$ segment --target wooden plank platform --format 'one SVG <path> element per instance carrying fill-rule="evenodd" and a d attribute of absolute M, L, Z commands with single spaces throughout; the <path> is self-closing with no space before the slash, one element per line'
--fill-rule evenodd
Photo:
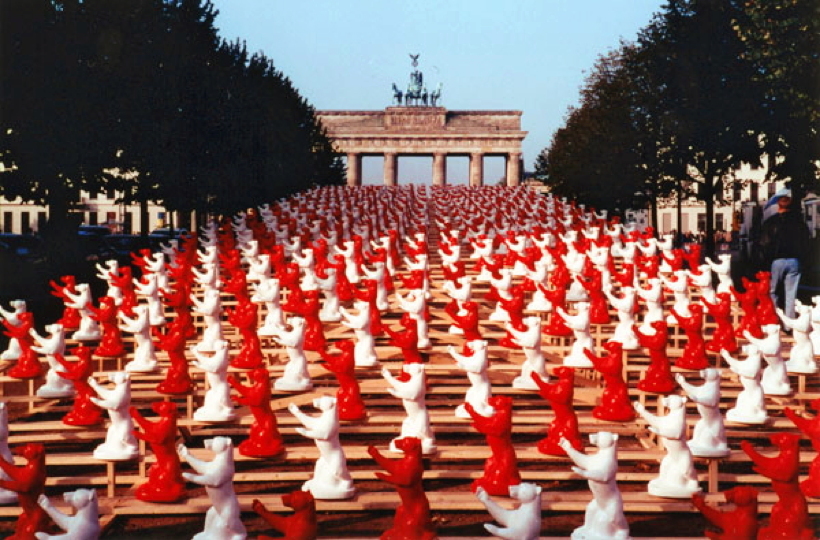
<path fill-rule="evenodd" d="M 191 498 L 172 505 L 144 503 L 133 497 L 134 488 L 145 480 L 146 470 L 155 460 L 149 450 L 136 462 L 108 463 L 91 459 L 91 450 L 105 438 L 105 425 L 80 429 L 59 422 L 71 405 L 70 400 L 43 400 L 33 394 L 42 381 L 22 382 L 0 374 L 1 398 L 14 406 L 9 438 L 12 447 L 32 440 L 47 444 L 48 494 L 52 496 L 80 485 L 98 488 L 101 512 L 108 520 L 115 516 L 193 515 L 204 513 L 210 504 L 199 488 L 190 483 Z M 464 338 L 448 333 L 450 322 L 442 307 L 450 300 L 440 289 L 442 279 L 433 259 L 430 334 L 433 346 L 426 351 L 427 403 L 439 452 L 426 458 L 428 494 L 434 512 L 487 513 L 469 490 L 470 482 L 479 477 L 490 450 L 468 420 L 454 417 L 453 410 L 463 399 L 469 383 L 447 352 L 448 345 L 461 346 Z M 510 395 L 514 401 L 513 421 L 516 450 L 523 480 L 542 484 L 544 511 L 582 513 L 591 497 L 586 482 L 571 472 L 569 459 L 540 454 L 534 445 L 546 432 L 553 415 L 547 403 L 534 391 L 512 389 L 510 383 L 520 370 L 523 353 L 498 346 L 494 342 L 505 335 L 502 325 L 482 320 L 484 338 L 490 340 L 490 373 L 494 394 Z M 398 504 L 397 494 L 373 475 L 377 468 L 365 450 L 372 443 L 384 451 L 390 439 L 397 437 L 405 415 L 400 401 L 388 394 L 379 369 L 384 366 L 396 374 L 402 363 L 401 351 L 382 337 L 375 341 L 381 367 L 356 369 L 369 413 L 366 421 L 341 424 L 341 439 L 359 494 L 347 501 L 317 501 L 318 511 L 332 513 L 391 512 Z M 310 477 L 318 452 L 313 444 L 296 433 L 297 422 L 285 409 L 292 402 L 308 408 L 315 397 L 336 392 L 335 378 L 321 367 L 318 354 L 308 353 L 314 390 L 300 393 L 273 392 L 272 405 L 287 446 L 285 455 L 269 460 L 249 459 L 236 453 L 236 482 L 243 511 L 250 511 L 252 499 L 259 498 L 273 511 L 285 511 L 279 495 L 298 487 Z M 583 434 L 604 430 L 620 434 L 618 482 L 622 486 L 626 515 L 641 513 L 693 514 L 689 500 L 662 499 L 647 494 L 645 484 L 656 476 L 663 451 L 642 420 L 624 423 L 602 422 L 590 413 L 600 399 L 601 379 L 592 369 L 576 370 L 575 405 Z M 754 472 L 746 455 L 739 450 L 739 440 L 750 439 L 763 454 L 773 451 L 765 438 L 774 431 L 797 431 L 781 411 L 786 405 L 803 411 L 811 400 L 820 397 L 820 376 L 792 376 L 793 396 L 766 399 L 771 420 L 761 427 L 726 423 L 732 454 L 722 459 L 695 459 L 696 467 L 709 502 L 723 502 L 717 491 L 739 483 L 756 485 L 761 491 L 760 512 L 767 514 L 776 500 L 768 480 Z M 201 447 L 205 438 L 226 434 L 237 443 L 245 438 L 252 419 L 247 408 L 237 407 L 237 420 L 217 425 L 194 421 L 191 414 L 201 403 L 205 387 L 204 374 L 194 367 L 190 368 L 198 388 L 188 397 L 168 397 L 153 390 L 162 379 L 168 358 L 159 351 L 160 372 L 132 375 L 132 403 L 150 417 L 150 403 L 170 399 L 180 404 L 179 426 L 192 453 L 207 459 L 210 454 Z M 649 363 L 644 351 L 632 351 L 625 355 L 625 374 L 632 387 L 629 394 L 652 410 L 660 410 L 659 397 L 633 388 Z M 544 336 L 543 348 L 549 368 L 558 366 L 571 347 L 572 339 Z M 282 375 L 285 350 L 264 339 L 263 350 L 272 378 Z M 737 379 L 724 368 L 722 409 L 732 406 L 741 388 Z M 130 357 L 98 360 L 98 379 L 106 372 L 122 368 Z M 353 338 L 352 332 L 337 323 L 328 323 L 325 332 L 329 340 Z M 671 358 L 679 357 L 686 337 L 673 328 L 669 352 Z M 805 439 L 800 456 L 803 476 L 816 454 Z M 598 345 L 607 339 L 615 325 L 598 325 L 593 331 Z M 241 345 L 239 335 L 226 324 L 226 337 L 237 350 Z M 489 286 L 476 283 L 472 297 L 480 302 Z M 689 430 L 698 420 L 694 404 L 687 405 Z M 384 319 L 392 326 L 398 326 L 398 312 L 394 307 Z M 19 514 L 18 507 L 0 507 L 0 516 L 10 517 Z M 809 500 L 809 512 L 820 516 L 820 500 Z M 480 309 L 485 319 L 494 306 L 483 302 Z M 714 366 L 725 367 L 718 355 L 709 353 Z M 672 368 L 676 372 L 687 373 L 697 382 L 697 373 Z M 497 498 L 504 506 L 512 503 L 506 498 Z M 1 363 L 0 370 L 6 370 L 11 363 Z M 126 335 L 128 348 L 134 341 Z M 715 325 L 706 325 L 707 334 Z M 233 301 L 225 297 L 225 307 Z"/>

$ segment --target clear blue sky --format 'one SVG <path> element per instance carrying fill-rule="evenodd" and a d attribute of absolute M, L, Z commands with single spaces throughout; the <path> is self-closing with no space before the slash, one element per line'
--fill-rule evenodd
<path fill-rule="evenodd" d="M 262 51 L 317 110 L 351 109 L 376 110 L 391 105 L 393 81 L 401 88 L 406 87 L 411 69 L 409 53 L 420 54 L 419 63 L 429 90 L 443 82 L 441 105 L 451 110 L 476 109 L 522 110 L 522 128 L 529 132 L 523 146 L 525 170 L 531 170 L 538 153 L 550 144 L 553 133 L 562 126 L 568 107 L 578 104 L 580 86 L 598 56 L 618 47 L 620 39 L 631 41 L 661 7 L 663 0 L 310 0 L 212 0 L 219 13 L 215 23 L 224 39 L 245 41 L 250 52 Z M 427 176 L 419 180 L 429 182 L 429 163 L 425 158 L 399 159 L 399 181 L 406 181 L 408 175 Z M 448 179 L 456 184 L 466 180 L 466 160 L 448 160 Z M 502 158 L 489 158 L 485 163 L 485 181 L 491 182 L 503 175 Z M 377 158 L 364 159 L 365 181 L 380 181 L 381 165 Z"/>

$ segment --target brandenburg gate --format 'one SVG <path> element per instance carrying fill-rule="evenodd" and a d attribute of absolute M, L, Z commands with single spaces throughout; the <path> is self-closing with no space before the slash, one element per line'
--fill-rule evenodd
<path fill-rule="evenodd" d="M 502 156 L 506 159 L 505 176 L 507 185 L 518 185 L 522 174 L 522 142 L 527 133 L 521 130 L 521 111 L 450 111 L 436 104 L 441 99 L 442 83 L 429 93 L 422 72 L 417 69 L 419 54 L 410 54 L 413 69 L 405 92 L 393 83 L 393 106 L 381 111 L 319 111 L 315 114 L 324 127 L 336 150 L 347 155 L 347 183 L 351 186 L 361 185 L 362 160 L 363 156 L 384 156 L 383 178 L 385 186 L 397 185 L 399 156 L 433 156 L 432 185 L 446 185 L 446 160 L 448 156 L 469 156 L 469 185 L 475 186 L 483 185 L 483 157 L 488 156 Z"/>
<path fill-rule="evenodd" d="M 521 130 L 521 111 L 450 111 L 442 107 L 416 106 L 391 106 L 382 111 L 318 111 L 317 115 L 337 151 L 347 155 L 347 185 L 356 186 L 361 185 L 361 165 L 363 156 L 384 156 L 384 185 L 397 185 L 398 156 L 433 156 L 432 185 L 446 185 L 446 157 L 451 156 L 469 156 L 469 184 L 473 186 L 483 185 L 483 157 L 488 156 L 503 156 L 506 160 L 506 185 L 518 185 L 522 172 L 522 142 L 527 133 Z"/>

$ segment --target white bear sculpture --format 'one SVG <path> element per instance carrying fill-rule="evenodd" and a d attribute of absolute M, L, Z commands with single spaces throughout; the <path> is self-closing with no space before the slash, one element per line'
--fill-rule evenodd
<path fill-rule="evenodd" d="M 111 390 L 101 385 L 91 376 L 87 381 L 100 398 L 91 397 L 91 401 L 96 405 L 108 410 L 110 421 L 105 441 L 94 450 L 93 458 L 108 461 L 118 461 L 136 459 L 139 454 L 139 447 L 134 432 L 133 422 L 129 409 L 131 402 L 130 374 L 126 372 L 115 372 L 107 374 L 109 381 L 115 385 Z"/>
<path fill-rule="evenodd" d="M 563 437 L 558 443 L 575 465 L 571 468 L 575 473 L 587 479 L 593 498 L 586 508 L 584 524 L 573 531 L 571 538 L 577 540 L 625 540 L 629 538 L 629 526 L 623 512 L 623 500 L 616 482 L 616 476 L 618 467 L 617 456 L 617 447 L 618 435 L 607 432 L 590 433 L 590 442 L 599 448 L 597 454 L 587 455 L 578 451 Z"/>
<path fill-rule="evenodd" d="M 537 390 L 538 386 L 532 378 L 531 373 L 537 373 L 544 381 L 549 380 L 545 365 L 545 358 L 541 347 L 542 341 L 541 318 L 537 316 L 532 316 L 521 319 L 526 328 L 524 331 L 517 331 L 509 322 L 505 326 L 506 330 L 512 334 L 515 343 L 521 346 L 526 360 L 522 363 L 520 374 L 513 380 L 512 387 L 518 389 Z"/>
<path fill-rule="evenodd" d="M 782 357 L 782 344 L 780 336 L 780 324 L 770 324 L 760 327 L 765 335 L 759 339 L 754 337 L 748 330 L 744 331 L 744 336 L 750 343 L 755 345 L 763 356 L 767 366 L 763 371 L 761 379 L 761 385 L 766 395 L 784 396 L 792 393 L 791 385 L 789 380 L 785 363 Z"/>
<path fill-rule="evenodd" d="M 46 374 L 45 381 L 35 392 L 38 397 L 49 399 L 71 397 L 75 396 L 75 389 L 72 381 L 60 376 L 59 372 L 64 369 L 55 358 L 65 353 L 65 332 L 62 324 L 56 323 L 45 326 L 45 331 L 49 333 L 48 337 L 40 336 L 32 327 L 30 334 L 38 344 L 31 349 L 40 354 L 45 355 L 49 368 Z"/>
<path fill-rule="evenodd" d="M 727 442 L 723 419 L 720 409 L 720 396 L 721 372 L 713 367 L 699 371 L 704 380 L 704 385 L 696 386 L 688 383 L 682 373 L 675 374 L 675 380 L 684 390 L 690 399 L 696 404 L 700 417 L 694 428 L 692 437 L 688 442 L 689 448 L 694 456 L 703 457 L 723 457 L 729 455 L 730 451 Z"/>
<path fill-rule="evenodd" d="M 479 487 L 476 492 L 476 496 L 485 506 L 491 515 L 501 526 L 489 523 L 484 525 L 486 530 L 497 537 L 509 540 L 537 540 L 540 534 L 541 524 L 541 487 L 531 483 L 524 482 L 509 487 L 510 498 L 518 500 L 519 504 L 515 509 L 506 509 L 491 499 L 483 488 Z"/>
<path fill-rule="evenodd" d="M 700 490 L 691 452 L 688 446 L 686 437 L 685 398 L 677 395 L 671 395 L 663 397 L 663 404 L 670 410 L 666 416 L 657 416 L 648 412 L 640 402 L 634 402 L 635 411 L 649 424 L 649 430 L 662 438 L 663 445 L 667 452 L 660 465 L 659 476 L 648 483 L 648 493 L 659 497 L 676 498 L 690 498 L 692 494 Z"/>
<path fill-rule="evenodd" d="M 448 352 L 455 359 L 458 366 L 466 372 L 471 385 L 468 389 L 465 396 L 465 402 L 470 403 L 481 416 L 492 416 L 494 412 L 493 408 L 488 403 L 491 396 L 491 386 L 488 374 L 488 343 L 484 340 L 472 340 L 465 343 L 468 355 L 463 355 L 457 352 L 453 346 L 448 346 Z M 472 418 L 462 403 L 456 408 L 455 413 L 456 417 L 468 419 Z"/>
<path fill-rule="evenodd" d="M 789 359 L 786 363 L 786 369 L 788 373 L 813 374 L 817 372 L 818 368 L 815 358 L 816 353 L 809 335 L 811 327 L 811 307 L 795 299 L 795 311 L 799 315 L 795 318 L 790 318 L 779 308 L 775 309 L 782 322 L 784 327 L 792 330 L 794 342 L 789 354 Z"/>
<path fill-rule="evenodd" d="M 355 365 L 359 367 L 370 367 L 378 365 L 378 358 L 375 349 L 375 341 L 371 330 L 370 303 L 357 300 L 353 305 L 359 312 L 354 315 L 343 307 L 339 306 L 339 313 L 342 325 L 353 330 L 355 335 L 354 356 Z"/>
<path fill-rule="evenodd" d="M 355 489 L 352 478 L 347 469 L 346 457 L 339 440 L 339 419 L 336 398 L 328 396 L 322 396 L 313 401 L 313 406 L 320 410 L 319 416 L 315 417 L 303 413 L 295 403 L 289 403 L 288 410 L 305 426 L 296 428 L 297 432 L 306 437 L 314 440 L 319 452 L 319 457 L 316 462 L 312 478 L 303 484 L 302 491 L 309 491 L 317 499 L 332 500 L 347 499 L 353 497 L 355 493 Z"/>
<path fill-rule="evenodd" d="M 194 536 L 194 540 L 243 540 L 248 536 L 241 520 L 241 509 L 233 485 L 234 468 L 233 447 L 231 439 L 221 436 L 204 440 L 205 448 L 211 450 L 215 457 L 210 461 L 200 460 L 189 453 L 188 449 L 183 445 L 178 445 L 178 453 L 197 473 L 182 472 L 185 480 L 204 486 L 208 495 L 211 505 L 206 514 L 204 530 Z"/>
<path fill-rule="evenodd" d="M 63 498 L 73 509 L 73 515 L 68 515 L 55 508 L 46 495 L 42 494 L 38 497 L 38 504 L 60 528 L 64 530 L 65 534 L 52 535 L 42 532 L 36 532 L 35 537 L 39 540 L 95 540 L 100 537 L 101 531 L 99 520 L 98 498 L 95 491 L 88 489 L 80 489 L 64 493 Z"/>
<path fill-rule="evenodd" d="M 304 319 L 300 317 L 293 317 L 287 320 L 290 325 L 289 330 L 283 326 L 274 326 L 273 340 L 285 347 L 288 360 L 283 372 L 283 376 L 274 381 L 274 389 L 281 391 L 303 391 L 310 390 L 313 386 L 307 366 L 307 361 L 304 350 L 304 345 L 306 325 Z"/>
<path fill-rule="evenodd" d="M 389 449 L 393 452 L 402 452 L 395 444 L 397 440 L 407 437 L 414 437 L 420 439 L 422 446 L 422 453 L 428 455 L 436 452 L 436 447 L 434 435 L 430 425 L 430 418 L 425 399 L 426 390 L 424 364 L 412 363 L 404 365 L 403 371 L 410 377 L 405 380 L 400 380 L 393 376 L 386 368 L 382 370 L 382 375 L 389 384 L 388 392 L 393 396 L 401 399 L 407 416 L 402 423 L 400 435 L 391 441 Z"/>
<path fill-rule="evenodd" d="M 148 309 L 145 305 L 139 305 L 133 308 L 134 318 L 130 318 L 120 311 L 117 315 L 124 324 L 120 326 L 121 330 L 134 334 L 135 347 L 133 359 L 126 364 L 124 369 L 129 372 L 147 373 L 156 370 L 158 362 L 152 337 L 150 321 Z"/>
<path fill-rule="evenodd" d="M 219 340 L 213 343 L 214 352 L 212 356 L 206 356 L 197 350 L 195 346 L 190 346 L 190 351 L 196 357 L 192 365 L 204 371 L 208 389 L 205 394 L 202 406 L 195 411 L 193 416 L 195 420 L 207 422 L 224 422 L 233 420 L 236 415 L 231 397 L 231 390 L 227 378 L 229 364 L 228 355 L 228 342 Z"/>
<path fill-rule="evenodd" d="M 764 392 L 761 383 L 761 367 L 762 357 L 757 346 L 751 344 L 743 345 L 742 350 L 747 356 L 746 361 L 741 361 L 734 358 L 725 350 L 721 350 L 721 356 L 727 363 L 732 371 L 738 375 L 743 389 L 738 396 L 734 407 L 726 411 L 726 419 L 733 422 L 748 424 L 762 424 L 766 422 L 768 417 L 766 409 Z"/>

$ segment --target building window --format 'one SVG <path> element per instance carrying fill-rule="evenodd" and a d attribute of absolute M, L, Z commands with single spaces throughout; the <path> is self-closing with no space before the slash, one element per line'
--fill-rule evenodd
<path fill-rule="evenodd" d="M 735 181 L 733 184 L 733 200 L 737 202 L 741 200 L 742 194 L 742 183 L 739 181 Z"/>
<path fill-rule="evenodd" d="M 21 212 L 21 231 L 23 234 L 27 234 L 31 233 L 31 224 L 30 219 L 31 217 L 29 212 Z"/>
<path fill-rule="evenodd" d="M 88 218 L 88 224 L 91 225 L 97 225 L 98 223 L 98 216 L 97 212 L 89 212 Z"/>
<path fill-rule="evenodd" d="M 715 229 L 718 231 L 724 231 L 725 226 L 724 219 L 724 215 L 721 213 L 717 213 L 715 217 L 716 218 Z"/>
<path fill-rule="evenodd" d="M 700 211 L 697 215 L 697 230 L 700 231 L 704 231 L 706 228 L 706 214 Z"/>
<path fill-rule="evenodd" d="M 751 182 L 750 185 L 750 200 L 756 203 L 759 199 L 759 184 L 756 182 Z"/>
<path fill-rule="evenodd" d="M 776 191 L 776 184 L 773 182 L 769 182 L 768 185 L 768 193 L 767 197 L 770 198 L 775 195 Z"/>
<path fill-rule="evenodd" d="M 40 231 L 46 226 L 47 222 L 47 212 L 38 212 L 37 217 L 37 227 L 38 231 Z"/>
<path fill-rule="evenodd" d="M 3 213 L 3 233 L 13 233 L 13 213 L 8 211 Z"/>

